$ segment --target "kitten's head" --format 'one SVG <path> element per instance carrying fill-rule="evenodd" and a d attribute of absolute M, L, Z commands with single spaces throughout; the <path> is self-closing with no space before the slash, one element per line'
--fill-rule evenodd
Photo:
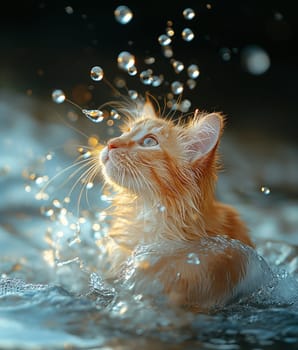
<path fill-rule="evenodd" d="M 191 187 L 198 187 L 198 179 L 209 176 L 214 178 L 216 167 L 215 151 L 223 128 L 223 119 L 221 115 L 214 113 L 199 116 L 195 114 L 193 118 L 184 124 L 173 122 L 157 116 L 151 103 L 147 101 L 134 117 L 129 119 L 122 129 L 123 133 L 118 137 L 111 139 L 101 153 L 100 158 L 105 179 L 109 183 L 117 187 L 123 188 L 137 195 L 154 198 L 159 198 L 184 195 L 185 190 L 189 192 L 199 190 Z"/>

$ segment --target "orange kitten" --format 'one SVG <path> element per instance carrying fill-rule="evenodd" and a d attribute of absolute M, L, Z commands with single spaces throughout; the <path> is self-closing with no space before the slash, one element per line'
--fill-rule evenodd
<path fill-rule="evenodd" d="M 185 123 L 170 121 L 157 116 L 150 102 L 146 102 L 142 107 L 135 110 L 123 127 L 121 136 L 111 139 L 101 153 L 100 158 L 104 179 L 116 191 L 111 214 L 114 218 L 109 235 L 111 239 L 108 245 L 111 267 L 107 275 L 112 278 L 117 278 L 128 265 L 129 257 L 138 256 L 138 249 L 143 246 L 147 248 L 148 258 L 138 264 L 138 278 L 147 284 L 156 279 L 171 302 L 196 311 L 206 311 L 213 307 L 222 305 L 246 288 L 243 284 L 257 284 L 251 261 L 252 249 L 245 247 L 253 245 L 246 228 L 235 209 L 216 200 L 214 194 L 218 165 L 217 149 L 224 125 L 223 117 L 216 113 L 195 115 L 192 120 Z M 194 258 L 198 260 L 189 261 Z"/>

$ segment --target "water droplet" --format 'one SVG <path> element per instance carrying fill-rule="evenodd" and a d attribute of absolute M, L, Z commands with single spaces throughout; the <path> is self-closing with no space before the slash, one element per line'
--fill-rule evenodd
<path fill-rule="evenodd" d="M 185 28 L 184 30 L 183 28 L 182 35 L 183 40 L 187 41 L 188 42 L 192 41 L 194 39 L 194 35 L 193 31 L 189 28 Z"/>
<path fill-rule="evenodd" d="M 66 6 L 65 8 L 65 12 L 68 14 L 73 14 L 74 13 L 74 9 L 70 6 Z"/>
<path fill-rule="evenodd" d="M 192 264 L 199 265 L 200 264 L 200 260 L 196 253 L 189 253 L 187 256 L 187 262 L 188 264 Z"/>
<path fill-rule="evenodd" d="M 123 25 L 127 24 L 132 20 L 133 16 L 133 14 L 131 10 L 126 6 L 122 6 L 124 5 L 120 6 L 119 6 L 115 9 L 114 14 L 116 21 Z"/>
<path fill-rule="evenodd" d="M 189 110 L 191 106 L 191 101 L 187 99 L 186 99 L 182 101 L 180 105 L 180 111 L 184 113 L 189 111 Z"/>
<path fill-rule="evenodd" d="M 129 90 L 128 93 L 130 97 L 132 100 L 136 100 L 138 97 L 138 92 L 135 90 Z"/>
<path fill-rule="evenodd" d="M 134 66 L 130 67 L 129 66 L 128 70 L 127 70 L 129 75 L 131 76 L 135 76 L 137 73 L 137 68 Z"/>
<path fill-rule="evenodd" d="M 110 117 L 116 120 L 120 119 L 121 118 L 120 114 L 115 110 L 113 108 L 110 112 Z"/>
<path fill-rule="evenodd" d="M 160 207 L 159 205 L 159 211 L 161 212 L 165 212 L 166 211 L 166 207 L 161 205 Z"/>
<path fill-rule="evenodd" d="M 104 74 L 103 69 L 99 66 L 96 66 L 92 67 L 92 68 L 90 72 L 91 79 L 95 81 L 99 81 L 103 79 Z"/>
<path fill-rule="evenodd" d="M 45 159 L 48 160 L 52 160 L 54 155 L 54 152 L 49 152 L 45 155 Z"/>
<path fill-rule="evenodd" d="M 117 77 L 114 80 L 115 86 L 120 89 L 120 88 L 124 88 L 126 86 L 126 82 L 123 78 Z"/>
<path fill-rule="evenodd" d="M 192 90 L 196 87 L 196 83 L 197 84 L 195 80 L 191 79 L 188 79 L 186 83 L 189 89 Z"/>
<path fill-rule="evenodd" d="M 228 48 L 221 48 L 219 53 L 220 53 L 221 58 L 225 61 L 230 61 L 231 59 L 232 54 L 230 49 Z"/>
<path fill-rule="evenodd" d="M 60 209 L 61 208 L 62 208 L 61 202 L 57 199 L 54 199 L 52 202 L 52 203 L 54 206 L 55 207 Z"/>
<path fill-rule="evenodd" d="M 171 39 L 168 35 L 164 34 L 163 34 L 159 36 L 158 39 L 159 42 L 161 46 L 167 46 L 171 43 Z"/>
<path fill-rule="evenodd" d="M 183 83 L 182 83 L 178 81 L 174 81 L 173 83 L 172 81 L 171 88 L 172 92 L 177 95 L 182 93 L 183 91 Z"/>
<path fill-rule="evenodd" d="M 191 8 L 187 8 L 183 10 L 183 14 L 184 18 L 188 20 L 192 20 L 195 16 L 195 11 Z"/>
<path fill-rule="evenodd" d="M 150 65 L 155 63 L 155 58 L 153 57 L 146 57 L 144 60 L 145 64 L 146 64 Z"/>
<path fill-rule="evenodd" d="M 71 200 L 70 197 L 66 196 L 68 197 L 65 197 L 63 201 L 65 202 L 63 203 L 70 203 Z"/>
<path fill-rule="evenodd" d="M 173 37 L 175 34 L 174 29 L 171 27 L 167 27 L 166 30 L 166 35 L 170 36 L 168 37 Z"/>
<path fill-rule="evenodd" d="M 177 74 L 183 71 L 184 70 L 184 66 L 183 62 L 175 60 L 173 60 L 172 65 L 174 69 L 175 73 L 177 73 Z"/>
<path fill-rule="evenodd" d="M 262 186 L 261 188 L 261 192 L 265 195 L 269 195 L 271 192 L 270 188 L 265 186 Z"/>
<path fill-rule="evenodd" d="M 25 191 L 29 193 L 30 191 L 31 193 L 31 186 L 30 185 L 26 185 L 25 187 Z"/>
<path fill-rule="evenodd" d="M 117 61 L 119 69 L 120 68 L 127 71 L 130 67 L 131 68 L 135 66 L 135 57 L 130 52 L 126 51 L 122 51 L 118 56 Z"/>
<path fill-rule="evenodd" d="M 153 71 L 150 69 L 149 69 L 142 71 L 140 74 L 140 78 L 141 82 L 145 85 L 151 85 L 153 79 L 152 77 Z"/>
<path fill-rule="evenodd" d="M 278 21 L 284 20 L 283 19 L 283 14 L 279 12 L 275 12 L 274 15 L 274 19 Z"/>
<path fill-rule="evenodd" d="M 49 207 L 44 207 L 43 205 L 40 209 L 42 215 L 49 217 L 53 215 L 54 215 L 54 211 L 53 208 Z"/>
<path fill-rule="evenodd" d="M 268 54 L 263 48 L 256 46 L 246 46 L 242 51 L 241 55 L 243 65 L 246 70 L 250 73 L 254 75 L 260 75 L 264 73 L 269 69 L 270 65 L 270 58 Z"/>
<path fill-rule="evenodd" d="M 169 46 L 164 46 L 162 52 L 163 50 L 163 54 L 166 58 L 170 58 L 173 57 L 173 51 L 171 47 Z"/>
<path fill-rule="evenodd" d="M 35 183 L 39 186 L 43 185 L 43 184 L 49 180 L 48 176 L 44 175 L 46 176 L 40 176 L 35 179 Z"/>
<path fill-rule="evenodd" d="M 152 75 L 152 85 L 153 87 L 157 87 L 161 85 L 163 83 L 163 79 L 164 79 L 162 75 L 156 76 L 158 75 L 154 75 L 153 77 Z"/>
<path fill-rule="evenodd" d="M 102 121 L 104 119 L 103 112 L 99 110 L 91 110 L 83 109 L 82 111 L 85 115 L 87 117 L 93 122 L 98 123 Z"/>
<path fill-rule="evenodd" d="M 64 102 L 66 98 L 66 97 L 63 91 L 59 89 L 57 89 L 52 92 L 52 99 L 55 103 L 59 104 Z"/>
<path fill-rule="evenodd" d="M 94 187 L 94 183 L 92 182 L 88 182 L 86 185 L 86 189 L 88 189 L 88 190 L 93 188 Z"/>
<path fill-rule="evenodd" d="M 198 66 L 195 64 L 191 64 L 187 69 L 188 76 L 192 79 L 196 79 L 200 74 L 200 72 Z"/>
<path fill-rule="evenodd" d="M 83 147 L 79 147 L 77 150 L 82 156 L 83 159 L 87 159 L 91 157 L 92 154 L 91 153 L 89 150 Z"/>
<path fill-rule="evenodd" d="M 49 199 L 49 195 L 46 193 L 42 191 L 40 192 L 39 192 L 35 195 L 35 199 L 38 200 L 47 200 Z"/>

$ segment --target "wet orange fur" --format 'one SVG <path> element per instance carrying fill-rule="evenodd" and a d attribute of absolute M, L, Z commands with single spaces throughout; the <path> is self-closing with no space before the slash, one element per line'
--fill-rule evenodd
<path fill-rule="evenodd" d="M 219 202 L 215 199 L 214 192 L 218 169 L 218 158 L 217 149 L 224 125 L 224 118 L 219 114 L 205 114 L 197 115 L 187 122 L 174 122 L 157 116 L 151 104 L 147 102 L 144 107 L 135 109 L 124 126 L 122 135 L 109 141 L 100 157 L 105 181 L 117 191 L 110 212 L 114 218 L 110 232 L 108 247 L 111 258 L 111 269 L 106 276 L 114 278 L 118 276 L 137 246 L 162 243 L 167 247 L 171 247 L 180 242 L 185 248 L 185 255 L 169 254 L 163 255 L 162 250 L 157 261 L 140 265 L 140 269 L 144 275 L 156 278 L 160 281 L 171 302 L 181 305 L 195 311 L 204 311 L 218 305 L 223 305 L 233 294 L 234 289 L 245 277 L 248 262 L 248 258 L 243 249 L 237 249 L 232 244 L 222 247 L 216 243 L 213 251 L 213 237 L 225 237 L 228 241 L 235 239 L 246 245 L 254 247 L 245 225 L 234 208 Z M 201 157 L 193 156 L 193 149 L 201 151 L 195 141 L 196 135 L 191 133 L 209 120 L 213 123 L 220 123 L 220 132 L 213 148 Z M 149 134 L 158 139 L 158 147 L 152 149 L 140 146 L 143 137 Z M 185 257 L 189 253 L 196 253 L 200 258 L 200 265 L 188 264 Z"/>

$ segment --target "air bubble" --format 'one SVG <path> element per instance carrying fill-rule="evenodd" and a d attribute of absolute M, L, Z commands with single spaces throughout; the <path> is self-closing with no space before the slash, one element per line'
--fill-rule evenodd
<path fill-rule="evenodd" d="M 174 81 L 173 83 L 172 81 L 171 88 L 172 92 L 176 95 L 178 95 L 182 93 L 183 91 L 183 83 L 182 83 L 178 81 Z"/>
<path fill-rule="evenodd" d="M 167 46 L 171 43 L 171 39 L 168 35 L 164 34 L 163 34 L 159 36 L 158 39 L 159 42 L 161 46 Z"/>
<path fill-rule="evenodd" d="M 183 40 L 187 41 L 188 42 L 192 41 L 194 39 L 194 35 L 193 31 L 189 28 L 185 28 L 184 30 L 183 28 L 182 35 Z"/>
<path fill-rule="evenodd" d="M 82 113 L 86 114 L 84 115 L 93 122 L 97 123 L 101 122 L 104 118 L 103 113 L 102 111 L 95 109 L 97 110 L 90 110 L 84 109 L 83 108 Z"/>
<path fill-rule="evenodd" d="M 195 11 L 191 8 L 187 8 L 183 10 L 183 14 L 184 18 L 188 20 L 192 20 L 195 16 Z"/>
<path fill-rule="evenodd" d="M 138 92 L 134 90 L 129 90 L 128 93 L 130 97 L 132 100 L 136 100 L 138 97 Z"/>
<path fill-rule="evenodd" d="M 200 72 L 198 66 L 195 64 L 191 64 L 187 69 L 188 76 L 192 79 L 196 79 L 200 74 Z"/>
<path fill-rule="evenodd" d="M 188 264 L 192 264 L 199 265 L 200 264 L 200 260 L 196 253 L 189 253 L 187 256 L 187 262 Z"/>
<path fill-rule="evenodd" d="M 57 89 L 52 92 L 52 99 L 55 103 L 59 104 L 64 102 L 66 98 L 66 97 L 63 91 L 59 89 Z"/>
<path fill-rule="evenodd" d="M 91 70 L 90 72 L 90 76 L 92 80 L 97 81 L 99 81 L 103 79 L 104 74 L 103 69 L 99 66 L 94 66 Z"/>
<path fill-rule="evenodd" d="M 265 195 L 269 195 L 271 192 L 270 188 L 265 186 L 262 186 L 261 188 L 261 192 Z"/>
<path fill-rule="evenodd" d="M 117 61 L 119 69 L 120 68 L 127 71 L 131 68 L 135 66 L 135 57 L 130 52 L 126 51 L 122 51 L 118 56 Z"/>
<path fill-rule="evenodd" d="M 140 74 L 140 78 L 141 82 L 145 85 L 151 85 L 152 83 L 153 78 L 152 77 L 153 71 L 150 69 L 149 69 L 142 71 Z"/>
<path fill-rule="evenodd" d="M 132 19 L 133 18 L 133 14 L 131 10 L 126 6 L 119 6 L 115 9 L 114 14 L 115 18 L 117 22 L 124 25 L 129 23 Z"/>
<path fill-rule="evenodd" d="M 177 73 L 177 74 L 183 71 L 184 70 L 184 66 L 183 62 L 175 60 L 172 63 L 172 65 L 174 69 L 175 73 Z"/>

